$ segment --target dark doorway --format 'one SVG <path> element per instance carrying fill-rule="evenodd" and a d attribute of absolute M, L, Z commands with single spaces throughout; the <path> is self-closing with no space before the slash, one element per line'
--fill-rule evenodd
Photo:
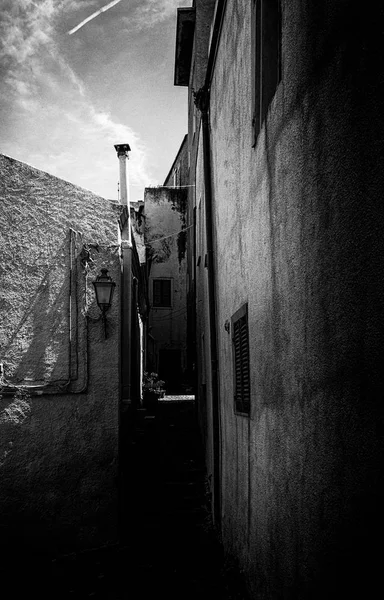
<path fill-rule="evenodd" d="M 159 352 L 159 375 L 160 379 L 165 381 L 165 385 L 166 393 L 173 394 L 179 393 L 183 390 L 181 386 L 182 380 L 181 355 L 181 350 L 175 350 L 161 349 Z"/>

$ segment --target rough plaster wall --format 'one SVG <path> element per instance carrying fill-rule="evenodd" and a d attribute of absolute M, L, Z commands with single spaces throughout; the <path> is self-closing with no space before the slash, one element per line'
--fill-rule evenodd
<path fill-rule="evenodd" d="M 211 114 L 217 260 L 218 314 L 223 440 L 223 534 L 226 548 L 238 557 L 252 593 L 261 598 L 303 598 L 332 597 L 351 589 L 372 585 L 378 573 L 375 552 L 382 530 L 379 485 L 382 472 L 383 308 L 382 176 L 383 130 L 380 102 L 383 89 L 382 66 L 377 62 L 382 36 L 374 24 L 382 21 L 382 14 L 356 14 L 348 3 L 308 3 L 304 11 L 299 2 L 284 2 L 283 80 L 272 104 L 270 118 L 260 135 L 256 149 L 251 149 L 250 2 L 228 2 L 211 94 Z M 243 303 L 248 301 L 251 367 L 252 409 L 251 419 L 234 415 L 231 338 L 224 329 L 224 323 Z"/>
<path fill-rule="evenodd" d="M 160 187 L 161 188 L 146 188 L 145 193 L 146 235 L 146 243 L 150 245 L 148 250 L 151 262 L 149 289 L 149 297 L 152 305 L 153 279 L 163 277 L 172 279 L 173 291 L 173 308 L 157 308 L 152 306 L 149 318 L 149 327 L 152 327 L 151 334 L 155 339 L 159 348 L 182 350 L 183 367 L 186 367 L 186 336 L 187 314 L 186 287 L 186 235 L 177 236 L 173 235 L 186 226 L 186 202 L 187 194 L 185 190 L 172 190 Z"/>
<path fill-rule="evenodd" d="M 118 428 L 119 373 L 119 308 L 120 262 L 117 244 L 117 218 L 120 210 L 100 197 L 5 156 L 0 156 L 2 217 L 1 224 L 1 286 L 2 316 L 0 360 L 4 363 L 6 381 L 13 383 L 36 384 L 58 382 L 64 386 L 61 394 L 30 396 L 23 400 L 2 396 L 0 410 L 1 447 L 0 452 L 1 487 L 0 492 L 2 544 L 22 544 L 43 550 L 62 551 L 102 543 L 117 536 L 117 496 L 116 491 Z M 109 338 L 104 340 L 100 322 L 89 321 L 87 329 L 85 317 L 88 303 L 90 315 L 99 316 L 90 284 L 102 266 L 106 266 L 117 285 L 113 305 L 108 315 Z M 72 359 L 69 358 L 69 289 L 72 285 Z M 76 235 L 72 243 L 73 273 L 70 278 L 69 227 L 82 232 L 82 236 Z M 90 261 L 85 271 L 81 262 L 83 244 L 88 244 Z M 72 382 L 65 388 L 70 373 Z"/>
<path fill-rule="evenodd" d="M 83 243 L 117 243 L 117 219 L 120 209 L 104 199 L 78 187 L 0 154 L 2 214 L 2 235 L 0 248 L 2 257 L 0 306 L 7 316 L 3 323 L 0 338 L 2 361 L 6 352 L 5 374 L 8 379 L 19 383 L 26 376 L 35 381 L 56 376 L 52 371 L 54 362 L 59 370 L 56 375 L 58 379 L 67 377 L 67 371 L 57 365 L 66 361 L 58 358 L 58 353 L 62 352 L 68 333 L 68 303 L 70 279 L 69 274 L 71 255 L 74 271 L 76 252 L 74 242 L 70 248 L 70 228 L 83 234 Z M 33 346 L 34 338 L 45 338 L 45 356 L 37 356 Z M 78 235 L 76 244 L 81 249 L 81 240 Z M 25 363 L 25 368 L 21 370 L 21 362 Z M 27 357 L 29 349 L 32 358 Z"/>

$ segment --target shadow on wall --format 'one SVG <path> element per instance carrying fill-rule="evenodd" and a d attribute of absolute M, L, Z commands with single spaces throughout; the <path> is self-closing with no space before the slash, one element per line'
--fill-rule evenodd
<path fill-rule="evenodd" d="M 3 343 L 0 358 L 4 363 L 4 384 L 0 406 L 0 552 L 11 559 L 23 552 L 22 567 L 40 553 L 52 555 L 95 546 L 117 540 L 117 478 L 119 380 L 120 266 L 119 247 L 114 244 L 102 250 L 97 244 L 86 246 L 95 250 L 94 258 L 84 251 L 83 238 L 71 230 L 60 239 L 42 239 L 40 247 L 24 257 L 24 246 L 18 245 L 11 261 L 5 265 L 8 284 L 6 289 L 7 319 L 2 330 Z M 116 282 L 116 299 L 108 316 L 109 339 L 105 340 L 91 283 L 98 269 L 107 264 Z"/>
<path fill-rule="evenodd" d="M 33 268 L 26 274 L 31 296 L 30 300 L 24 302 L 25 309 L 17 323 L 12 322 L 9 328 L 13 330 L 2 353 L 5 358 L 6 382 L 17 385 L 24 384 L 41 384 L 48 383 L 63 386 L 71 380 L 73 370 L 77 370 L 76 358 L 70 355 L 77 335 L 76 319 L 78 310 L 76 276 L 77 262 L 73 257 L 72 238 L 70 232 L 66 239 L 53 256 L 38 280 L 39 273 L 35 273 Z"/>

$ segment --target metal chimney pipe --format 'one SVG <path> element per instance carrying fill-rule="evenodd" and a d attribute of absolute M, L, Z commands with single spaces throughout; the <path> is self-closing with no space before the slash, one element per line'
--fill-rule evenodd
<path fill-rule="evenodd" d="M 127 184 L 127 178 L 126 161 L 129 157 L 128 152 L 131 150 L 129 144 L 118 144 L 114 146 L 116 150 L 120 165 L 120 195 L 122 204 L 129 204 L 129 190 Z"/>
<path fill-rule="evenodd" d="M 126 162 L 128 158 L 128 152 L 131 150 L 129 144 L 118 144 L 114 146 L 119 159 L 120 181 L 120 203 L 127 206 L 127 226 L 122 233 L 121 249 L 122 255 L 122 279 L 121 292 L 122 314 L 121 343 L 121 369 L 122 391 L 122 403 L 131 403 L 132 361 L 132 351 L 131 347 L 132 335 L 132 247 L 131 226 L 129 188 L 127 184 L 127 173 Z"/>
<path fill-rule="evenodd" d="M 114 146 L 116 150 L 119 161 L 120 189 L 120 200 L 121 204 L 126 205 L 128 209 L 128 237 L 130 243 L 131 241 L 131 228 L 130 209 L 130 205 L 129 188 L 127 174 L 127 166 L 126 162 L 129 157 L 128 152 L 132 151 L 131 150 L 129 144 L 118 144 Z"/>

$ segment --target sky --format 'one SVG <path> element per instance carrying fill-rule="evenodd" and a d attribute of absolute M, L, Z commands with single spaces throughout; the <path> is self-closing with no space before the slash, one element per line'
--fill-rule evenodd
<path fill-rule="evenodd" d="M 0 0 L 0 152 L 56 176 L 81 186 L 108 199 L 117 199 L 117 185 L 119 177 L 119 166 L 114 144 L 127 143 L 131 146 L 128 163 L 131 201 L 143 199 L 144 187 L 163 184 L 187 130 L 187 88 L 173 86 L 177 6 L 191 6 L 192 0 L 43 0 Z"/>

